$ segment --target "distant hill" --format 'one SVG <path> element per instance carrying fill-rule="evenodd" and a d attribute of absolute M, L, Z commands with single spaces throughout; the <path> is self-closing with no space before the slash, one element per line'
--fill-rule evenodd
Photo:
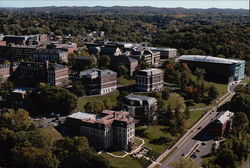
<path fill-rule="evenodd" d="M 72 13 L 70 12 L 86 13 L 90 13 L 111 14 L 213 14 L 234 15 L 249 15 L 249 11 L 245 9 L 220 9 L 216 8 L 204 9 L 193 8 L 195 9 L 177 8 L 159 8 L 147 6 L 140 7 L 136 6 L 132 7 L 121 6 L 107 7 L 98 6 L 94 7 L 77 7 L 73 6 L 71 7 L 67 6 L 63 7 L 57 7 L 51 6 L 50 7 L 46 7 L 24 8 L 0 8 L 2 10 L 26 11 L 47 12 L 45 13 L 56 12 L 67 12 Z"/>

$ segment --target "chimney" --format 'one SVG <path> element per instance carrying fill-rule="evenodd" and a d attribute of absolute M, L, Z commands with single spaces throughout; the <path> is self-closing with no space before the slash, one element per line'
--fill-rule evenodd
<path fill-rule="evenodd" d="M 46 69 L 50 68 L 49 67 L 49 61 L 47 60 L 46 59 L 45 64 Z"/>

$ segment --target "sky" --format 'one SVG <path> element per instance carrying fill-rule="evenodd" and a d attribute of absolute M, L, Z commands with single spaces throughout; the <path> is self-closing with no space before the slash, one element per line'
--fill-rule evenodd
<path fill-rule="evenodd" d="M 177 7 L 192 8 L 227 8 L 238 9 L 242 8 L 245 9 L 249 9 L 249 0 L 0 0 L 0 7 L 32 7 L 55 6 L 91 6 L 89 7 L 96 6 L 104 6 L 108 7 L 113 6 L 147 6 L 158 7 L 173 8 Z"/>

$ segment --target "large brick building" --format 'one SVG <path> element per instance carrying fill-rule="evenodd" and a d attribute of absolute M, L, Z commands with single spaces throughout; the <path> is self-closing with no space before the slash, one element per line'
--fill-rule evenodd
<path fill-rule="evenodd" d="M 68 52 L 60 50 L 61 49 L 40 49 L 36 51 L 35 52 L 33 56 L 33 61 L 40 62 L 48 61 L 56 63 L 68 63 Z"/>
<path fill-rule="evenodd" d="M 38 48 L 42 48 L 38 46 L 13 46 L 9 45 L 7 46 L 0 46 L 0 58 L 7 59 L 11 61 L 26 60 L 32 60 L 33 55 Z"/>
<path fill-rule="evenodd" d="M 16 67 L 17 69 L 18 63 L 12 62 L 14 63 L 6 64 L 0 64 L 0 79 L 1 77 L 0 81 L 1 80 L 0 82 L 4 82 L 8 80 L 13 71 L 15 71 Z"/>
<path fill-rule="evenodd" d="M 110 70 L 91 69 L 89 70 L 88 70 L 80 72 L 79 79 L 84 86 L 87 94 L 91 95 L 92 94 L 105 94 L 115 90 L 117 87 L 117 73 Z"/>
<path fill-rule="evenodd" d="M 69 125 L 73 125 L 79 128 L 80 135 L 87 137 L 89 142 L 91 146 L 93 146 L 98 150 L 103 150 L 113 148 L 111 149 L 127 150 L 131 150 L 135 141 L 135 128 L 134 119 L 129 116 L 129 112 L 121 111 L 117 111 L 105 110 L 98 116 L 93 114 L 85 113 L 81 112 L 75 113 L 67 117 L 66 121 Z"/>
<path fill-rule="evenodd" d="M 149 69 L 140 70 L 136 76 L 136 89 L 142 91 L 147 91 L 160 90 L 163 86 L 164 78 L 163 80 L 163 75 L 164 75 L 162 70 L 154 68 L 147 68 Z"/>
<path fill-rule="evenodd" d="M 18 85 L 27 86 L 34 86 L 40 83 L 46 83 L 53 86 L 64 86 L 68 84 L 68 80 L 69 76 L 68 67 L 59 64 L 51 63 L 47 61 L 43 62 L 20 62 L 20 63 L 16 69 L 12 74 L 11 76 L 11 80 Z"/>
<path fill-rule="evenodd" d="M 6 44 L 10 44 L 11 42 L 11 44 L 20 45 L 25 45 L 25 43 L 28 38 L 28 36 L 17 36 L 11 35 L 7 35 L 3 37 L 3 41 L 6 41 Z"/>

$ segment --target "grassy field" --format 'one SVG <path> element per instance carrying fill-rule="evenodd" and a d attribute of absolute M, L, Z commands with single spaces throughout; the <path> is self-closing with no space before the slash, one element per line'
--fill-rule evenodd
<path fill-rule="evenodd" d="M 143 127 L 137 127 L 136 130 L 136 136 L 140 137 L 140 138 L 144 139 L 145 143 L 144 146 L 145 146 L 151 149 L 159 154 L 163 153 L 168 147 L 170 147 L 177 138 L 177 137 L 170 136 L 172 135 L 166 131 L 167 127 L 166 126 L 162 126 L 156 125 L 158 126 L 148 126 L 147 128 Z"/>
<path fill-rule="evenodd" d="M 111 166 L 112 166 L 116 168 L 142 168 L 142 167 L 139 161 L 136 159 L 130 156 L 126 156 L 125 158 L 116 158 L 107 154 L 104 153 L 100 155 L 103 156 L 110 161 Z"/>
<path fill-rule="evenodd" d="M 212 100 L 212 103 L 208 105 L 204 103 L 197 103 L 192 99 L 187 99 L 189 100 L 185 100 L 185 102 L 189 109 L 199 108 L 207 106 L 214 105 L 216 100 L 216 98 L 213 102 Z M 217 99 L 221 97 L 227 93 L 228 91 L 228 85 L 226 84 L 222 84 L 211 82 L 207 82 L 207 83 L 216 87 L 219 93 Z"/>
<path fill-rule="evenodd" d="M 77 110 L 80 111 L 84 111 L 84 105 L 89 102 L 95 102 L 102 101 L 107 98 L 111 100 L 113 106 L 116 106 L 117 104 L 117 99 L 119 95 L 119 91 L 117 90 L 114 91 L 114 92 L 100 96 L 87 97 L 79 98 L 78 101 Z"/>
<path fill-rule="evenodd" d="M 219 93 L 218 97 L 220 97 L 224 95 L 228 92 L 228 84 L 221 84 L 212 82 L 208 82 L 208 84 L 210 84 L 216 87 Z"/>
<path fill-rule="evenodd" d="M 62 138 L 62 135 L 52 126 L 47 126 L 49 127 L 41 128 L 46 134 L 47 134 L 51 137 L 52 141 L 54 141 L 58 140 Z"/>
<path fill-rule="evenodd" d="M 187 120 L 186 127 L 189 128 L 194 124 L 195 124 L 195 122 L 199 120 L 201 117 L 204 111 L 202 110 L 198 110 L 196 111 L 190 111 L 190 119 Z"/>
<path fill-rule="evenodd" d="M 125 86 L 130 85 L 134 85 L 135 84 L 135 80 L 131 79 L 128 79 L 123 77 L 119 77 L 117 81 L 118 83 L 118 85 L 124 85 Z"/>

